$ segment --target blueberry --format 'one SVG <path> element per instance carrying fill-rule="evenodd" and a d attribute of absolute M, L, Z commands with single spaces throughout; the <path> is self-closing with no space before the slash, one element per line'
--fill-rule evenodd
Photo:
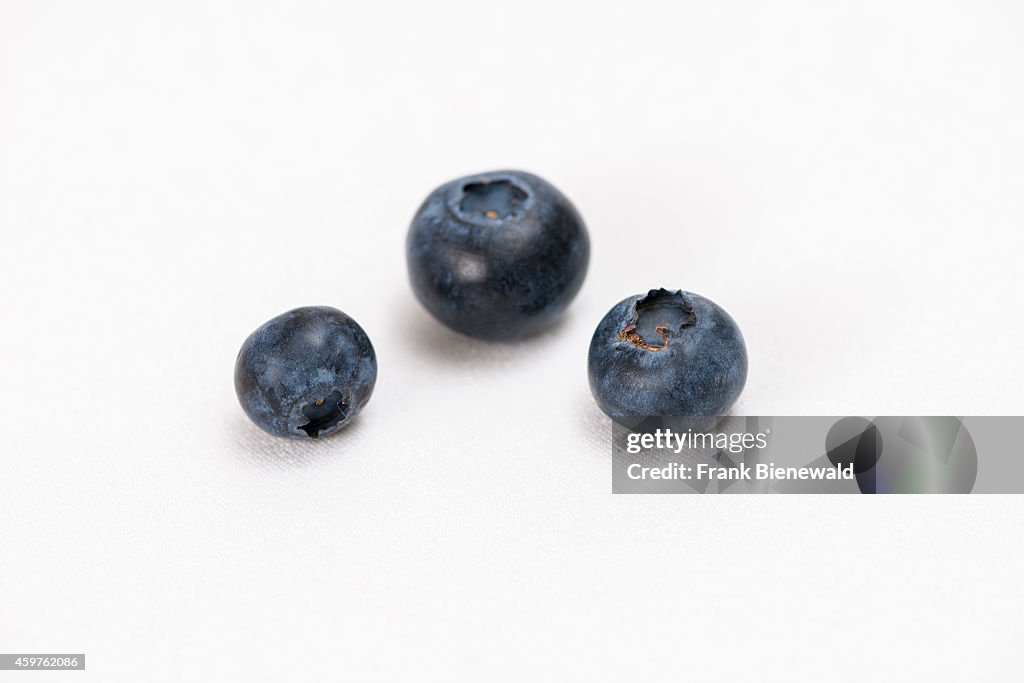
<path fill-rule="evenodd" d="M 628 298 L 616 304 L 600 322 L 591 341 L 588 363 L 591 391 L 602 410 L 611 417 L 670 416 L 722 416 L 737 399 L 745 383 L 747 371 L 747 353 L 741 333 L 733 319 L 714 302 L 689 292 L 658 289 Z"/>
<path fill-rule="evenodd" d="M 420 301 L 440 322 L 466 335 L 487 340 L 507 340 L 525 337 L 538 332 L 553 323 L 573 299 L 583 283 L 589 260 L 589 238 L 583 221 L 571 203 L 554 186 L 534 175 L 519 171 L 500 171 L 465 177 L 446 183 L 431 193 L 414 216 L 407 238 L 407 261 L 412 288 Z"/>
<path fill-rule="evenodd" d="M 355 321 L 337 309 L 319 306 L 296 308 L 270 320 L 255 330 L 242 345 L 235 366 L 235 389 L 243 409 L 258 426 L 273 435 L 296 438 L 316 438 L 336 432 L 346 426 L 370 399 L 376 379 L 377 367 L 374 349 L 367 335 Z"/>

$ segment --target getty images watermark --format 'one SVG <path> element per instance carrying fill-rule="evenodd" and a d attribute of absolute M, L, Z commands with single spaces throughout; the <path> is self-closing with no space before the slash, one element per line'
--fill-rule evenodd
<path fill-rule="evenodd" d="M 613 423 L 613 493 L 1024 493 L 1024 417 L 882 417 L 869 418 L 853 417 L 728 417 L 716 423 L 706 418 L 633 418 L 627 424 Z"/>
<path fill-rule="evenodd" d="M 853 463 L 826 466 L 782 467 L 770 462 L 757 462 L 752 464 L 709 458 L 690 464 L 678 461 L 669 461 L 655 465 L 646 465 L 640 462 L 628 463 L 626 473 L 630 480 L 708 480 L 744 481 L 763 480 L 816 480 L 855 479 Z M 767 449 L 770 430 L 756 433 L 695 431 L 689 426 L 685 432 L 678 432 L 669 427 L 639 432 L 630 431 L 626 436 L 626 452 L 634 456 L 649 450 L 657 450 L 679 456 L 683 451 L 720 454 L 738 454 L 753 450 Z"/>

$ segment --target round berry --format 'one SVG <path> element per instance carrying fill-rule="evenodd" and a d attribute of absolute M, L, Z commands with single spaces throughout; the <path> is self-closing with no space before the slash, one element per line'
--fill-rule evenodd
<path fill-rule="evenodd" d="M 573 205 L 554 186 L 534 175 L 519 171 L 500 171 L 461 178 L 445 184 L 431 192 L 414 217 L 407 238 L 407 258 L 410 280 L 416 296 L 432 315 L 450 328 L 473 337 L 492 340 L 511 340 L 537 333 L 554 322 L 577 294 L 585 277 L 589 259 L 589 239 L 585 225 Z"/>
<path fill-rule="evenodd" d="M 588 361 L 590 388 L 600 408 L 611 417 L 678 416 L 720 416 L 730 408 L 742 391 L 747 375 L 747 353 L 741 333 L 734 320 L 714 302 L 689 292 L 659 289 L 625 299 L 614 306 L 598 325 L 591 342 Z"/>
<path fill-rule="evenodd" d="M 274 318 L 260 326 L 247 338 L 238 354 L 234 374 L 236 392 L 243 409 L 256 425 L 271 434 L 283 437 L 316 439 L 344 428 L 369 401 L 376 380 L 377 366 L 374 349 L 367 335 L 355 321 L 337 309 L 319 306 L 297 308 Z"/>

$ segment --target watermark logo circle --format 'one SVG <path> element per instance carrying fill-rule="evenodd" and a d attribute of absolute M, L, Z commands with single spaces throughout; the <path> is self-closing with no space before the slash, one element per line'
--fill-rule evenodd
<path fill-rule="evenodd" d="M 826 447 L 830 461 L 837 466 L 853 464 L 858 486 L 862 493 L 971 493 L 977 477 L 978 459 L 975 444 L 969 432 L 957 417 L 879 417 L 872 421 L 861 418 L 844 418 L 833 425 L 826 438 Z"/>

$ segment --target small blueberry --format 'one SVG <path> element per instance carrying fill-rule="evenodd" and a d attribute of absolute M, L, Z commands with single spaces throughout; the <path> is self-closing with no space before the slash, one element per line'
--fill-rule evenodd
<path fill-rule="evenodd" d="M 247 338 L 238 354 L 234 375 L 236 392 L 243 409 L 256 425 L 272 435 L 295 438 L 317 438 L 331 434 L 345 427 L 370 399 L 376 379 L 377 365 L 373 346 L 363 329 L 352 319 L 337 309 L 318 306 L 294 309 L 274 318 L 260 326 Z"/>
<path fill-rule="evenodd" d="M 730 408 L 742 391 L 747 375 L 747 353 L 741 333 L 733 319 L 714 302 L 690 292 L 657 289 L 625 299 L 614 306 L 598 325 L 591 342 L 588 360 L 590 389 L 601 409 L 612 418 L 656 416 L 721 416 Z"/>

